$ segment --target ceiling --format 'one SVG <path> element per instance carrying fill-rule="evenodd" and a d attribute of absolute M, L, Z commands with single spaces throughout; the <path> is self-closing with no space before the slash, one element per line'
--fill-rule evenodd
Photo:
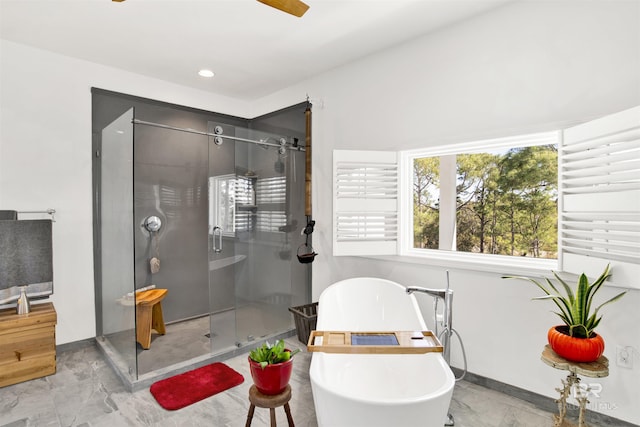
<path fill-rule="evenodd" d="M 300 19 L 253 0 L 128 0 L 118 3 L 107 0 L 0 0 L 0 37 L 7 40 L 114 67 L 151 77 L 243 100 L 256 99 L 362 57 L 463 20 L 514 0 L 305 0 L 311 9 Z M 196 73 L 203 68 L 213 70 L 216 76 L 207 80 Z"/>

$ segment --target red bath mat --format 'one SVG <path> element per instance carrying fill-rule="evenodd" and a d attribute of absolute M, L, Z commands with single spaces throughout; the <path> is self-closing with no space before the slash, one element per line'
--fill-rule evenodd
<path fill-rule="evenodd" d="M 167 410 L 177 410 L 228 389 L 240 384 L 244 381 L 244 377 L 239 373 L 222 363 L 218 362 L 159 381 L 151 385 L 150 391 L 160 405 Z"/>

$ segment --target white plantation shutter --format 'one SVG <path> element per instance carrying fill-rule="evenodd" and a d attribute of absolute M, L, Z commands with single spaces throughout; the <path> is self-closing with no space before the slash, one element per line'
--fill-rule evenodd
<path fill-rule="evenodd" d="M 234 231 L 250 231 L 252 227 L 252 218 L 254 214 L 255 200 L 255 194 L 253 186 L 253 180 L 247 177 L 237 176 L 233 175 L 232 187 L 231 190 L 235 198 L 233 205 L 234 211 Z"/>
<path fill-rule="evenodd" d="M 280 204 L 284 205 L 286 202 L 286 176 L 276 176 L 274 177 L 258 179 L 255 186 L 256 196 L 256 202 L 258 205 L 269 204 Z"/>
<path fill-rule="evenodd" d="M 258 208 L 256 215 L 256 227 L 258 231 L 273 232 L 280 232 L 281 228 L 286 226 L 286 214 L 285 210 L 286 200 L 286 186 L 287 188 L 286 176 L 274 176 L 276 177 L 262 178 L 258 179 L 255 185 L 256 201 Z"/>
<path fill-rule="evenodd" d="M 333 157 L 333 256 L 348 255 L 372 255 L 393 254 L 397 253 L 398 225 L 398 175 L 397 154 L 393 152 L 334 150 Z"/>
<path fill-rule="evenodd" d="M 611 282 L 620 286 L 640 288 L 640 106 L 605 117 L 565 130 L 560 155 L 561 209 L 560 228 L 561 253 L 560 251 L 561 270 L 578 274 L 584 272 L 591 277 L 597 277 L 608 262 L 613 266 Z"/>

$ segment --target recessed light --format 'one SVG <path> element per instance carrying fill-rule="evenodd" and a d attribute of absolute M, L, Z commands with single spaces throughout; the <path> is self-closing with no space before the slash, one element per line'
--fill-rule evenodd
<path fill-rule="evenodd" d="M 214 74 L 211 70 L 203 69 L 199 71 L 198 74 L 203 77 L 207 77 L 209 78 L 214 76 Z"/>

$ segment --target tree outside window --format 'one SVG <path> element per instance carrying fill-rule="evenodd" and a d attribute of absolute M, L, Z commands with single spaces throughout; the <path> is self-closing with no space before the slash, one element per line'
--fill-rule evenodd
<path fill-rule="evenodd" d="M 440 157 L 422 157 L 413 159 L 413 188 L 414 248 L 440 249 L 439 232 L 441 227 L 455 227 L 455 249 L 460 252 L 556 259 L 558 248 L 557 233 L 558 213 L 558 162 L 556 145 L 541 145 L 505 149 L 479 153 L 462 153 L 455 155 L 456 175 L 455 188 L 442 188 L 440 176 L 448 171 L 441 170 Z M 440 217 L 440 196 L 442 192 L 455 192 L 456 207 L 455 219 Z"/>

